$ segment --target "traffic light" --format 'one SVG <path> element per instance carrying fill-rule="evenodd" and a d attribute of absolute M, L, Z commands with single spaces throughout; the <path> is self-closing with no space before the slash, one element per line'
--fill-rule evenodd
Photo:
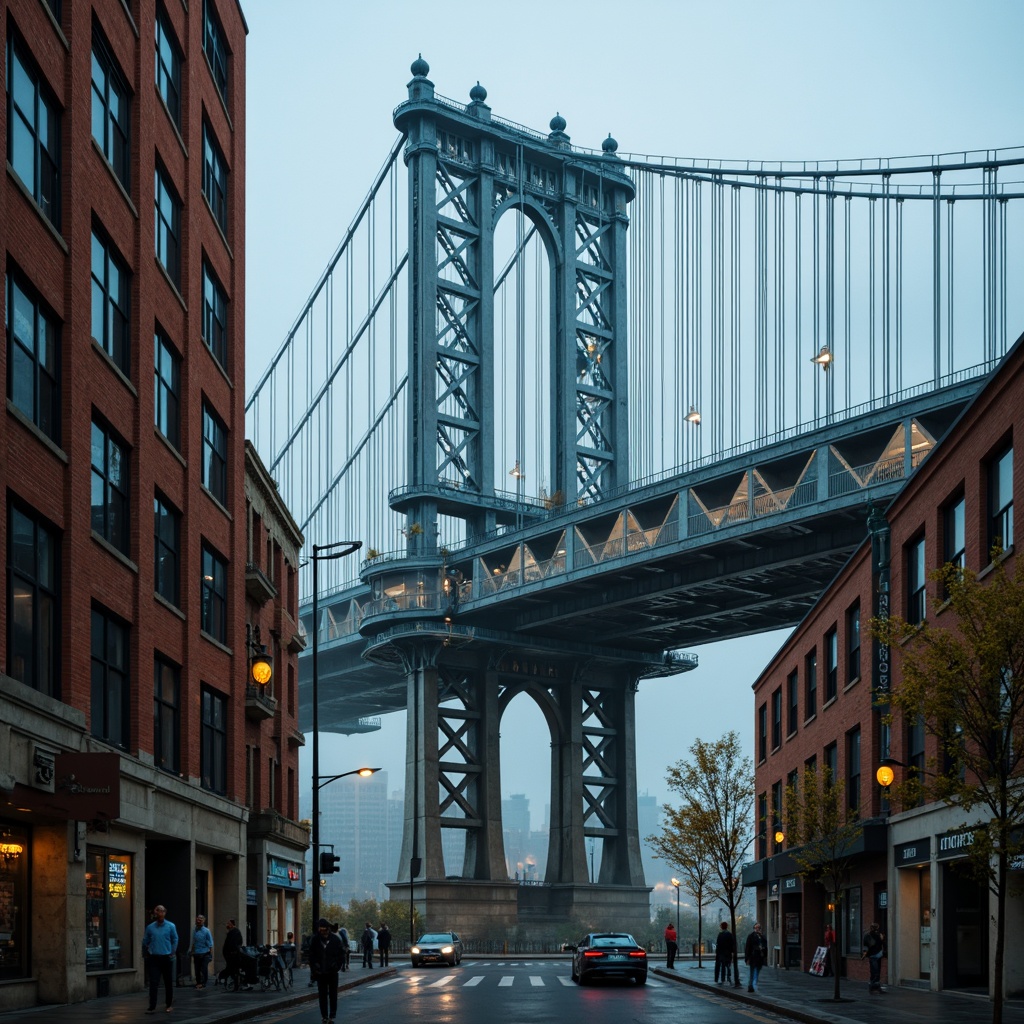
<path fill-rule="evenodd" d="M 331 874 L 340 871 L 340 856 L 336 855 L 329 851 L 321 851 L 319 855 L 319 874 L 324 875 Z"/>

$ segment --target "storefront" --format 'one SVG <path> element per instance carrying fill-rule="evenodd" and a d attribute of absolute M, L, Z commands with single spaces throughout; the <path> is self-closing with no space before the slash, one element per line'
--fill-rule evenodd
<path fill-rule="evenodd" d="M 287 856 L 277 856 L 272 854 L 268 856 L 267 891 L 265 930 L 267 941 L 271 943 L 283 942 L 288 932 L 299 933 L 299 900 L 304 890 L 304 864 L 293 855 Z"/>
<path fill-rule="evenodd" d="M 901 978 L 908 980 L 929 980 L 933 969 L 931 857 L 931 841 L 928 836 L 894 846 L 895 890 L 900 912 L 898 918 L 899 936 L 890 937 L 890 947 L 895 937 L 901 950 Z"/>
<path fill-rule="evenodd" d="M 941 885 L 942 969 L 943 989 L 988 989 L 989 892 L 987 884 L 968 870 L 967 855 L 974 839 L 973 832 L 966 830 L 956 830 L 936 836 L 936 860 Z"/>
<path fill-rule="evenodd" d="M 86 935 L 85 964 L 87 972 L 122 969 L 133 966 L 133 885 L 134 877 L 132 854 L 103 851 L 90 848 L 85 857 L 85 931 Z"/>
<path fill-rule="evenodd" d="M 0 983 L 26 978 L 31 974 L 29 946 L 31 835 L 29 828 L 14 822 L 0 821 Z"/>

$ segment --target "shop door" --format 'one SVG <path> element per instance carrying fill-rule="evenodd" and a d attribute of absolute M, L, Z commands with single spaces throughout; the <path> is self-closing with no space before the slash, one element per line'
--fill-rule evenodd
<path fill-rule="evenodd" d="M 943 868 L 943 915 L 940 921 L 943 931 L 943 969 L 942 988 L 974 989 L 988 992 L 988 913 L 988 889 L 969 875 L 962 863 L 946 863 Z"/>

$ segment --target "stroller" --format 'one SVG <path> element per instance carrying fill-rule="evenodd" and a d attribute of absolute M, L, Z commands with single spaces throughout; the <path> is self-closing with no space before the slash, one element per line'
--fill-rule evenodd
<path fill-rule="evenodd" d="M 223 983 L 229 991 L 240 989 L 244 990 L 256 986 L 259 982 L 258 966 L 259 952 L 256 946 L 242 946 L 238 951 L 237 967 L 227 966 L 218 973 L 217 984 Z"/>

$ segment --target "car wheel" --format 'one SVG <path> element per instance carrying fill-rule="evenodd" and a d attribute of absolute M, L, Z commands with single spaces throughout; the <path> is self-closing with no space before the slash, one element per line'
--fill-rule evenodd
<path fill-rule="evenodd" d="M 579 981 L 579 976 L 576 970 L 575 961 L 572 961 L 571 966 L 571 981 L 578 983 Z"/>
<path fill-rule="evenodd" d="M 644 974 L 636 976 L 635 980 L 638 985 L 645 985 L 647 982 L 647 975 L 645 972 Z"/>

